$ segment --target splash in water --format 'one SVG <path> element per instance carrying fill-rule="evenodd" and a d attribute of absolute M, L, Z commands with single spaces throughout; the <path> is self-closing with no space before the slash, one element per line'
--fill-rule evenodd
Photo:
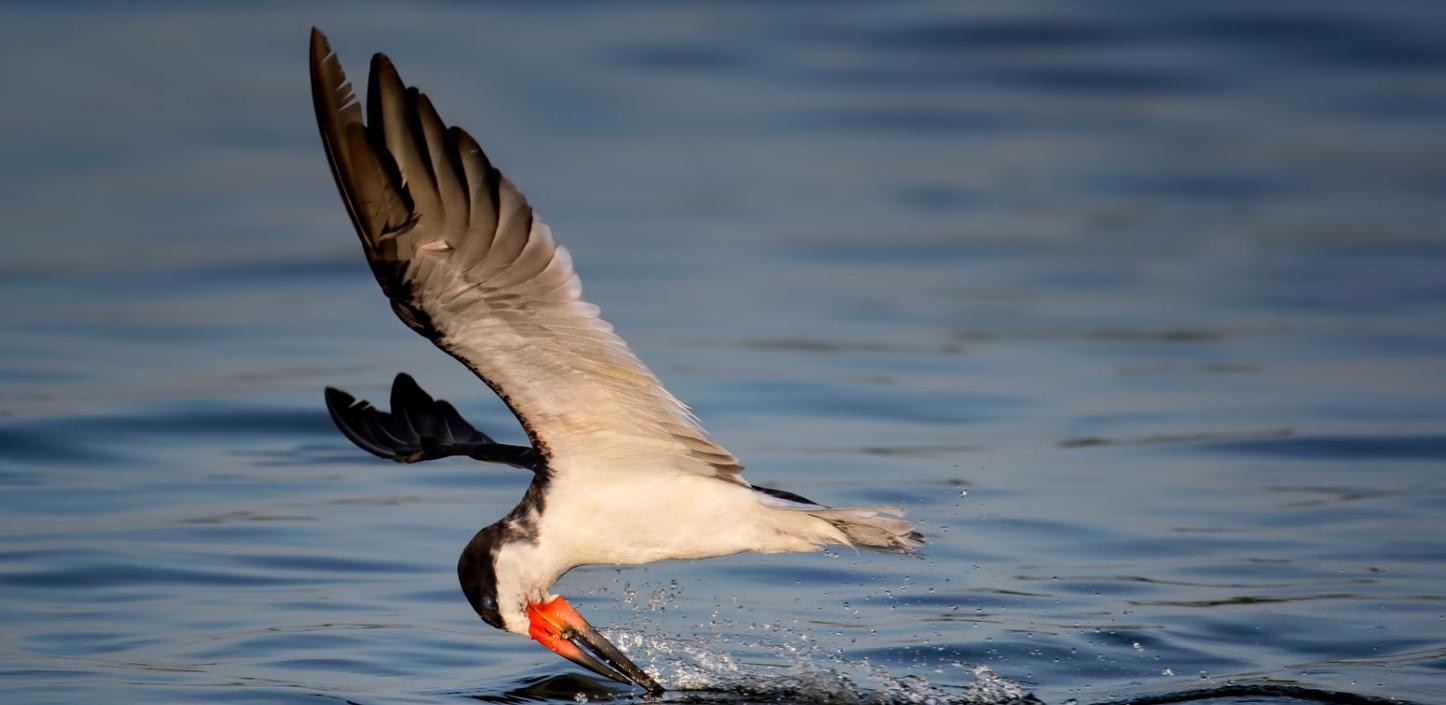
<path fill-rule="evenodd" d="M 716 646 L 733 640 L 725 636 L 667 637 L 622 630 L 609 631 L 607 637 L 670 689 L 668 700 L 680 702 L 725 701 L 823 703 L 843 705 L 948 704 L 989 705 L 1017 702 L 1027 698 L 1019 684 L 993 673 L 987 666 L 951 662 L 944 665 L 969 681 L 965 684 L 941 686 L 918 674 L 897 676 L 866 659 L 850 660 L 839 651 L 823 648 L 807 635 L 787 627 L 764 625 L 763 638 L 733 647 L 756 656 L 745 663 Z"/>

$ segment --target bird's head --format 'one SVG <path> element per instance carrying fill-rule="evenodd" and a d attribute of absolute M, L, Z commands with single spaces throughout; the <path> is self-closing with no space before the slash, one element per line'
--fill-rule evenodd
<path fill-rule="evenodd" d="M 497 629 L 507 629 L 498 598 L 498 585 L 496 567 L 497 553 L 504 542 L 507 531 L 504 523 L 498 522 L 479 531 L 461 554 L 457 568 L 461 587 L 468 601 L 483 621 Z"/>
<path fill-rule="evenodd" d="M 531 637 L 553 652 L 596 673 L 623 683 L 640 686 L 652 693 L 662 692 L 663 687 L 599 633 L 564 599 L 546 592 L 558 576 L 539 570 L 541 561 L 537 560 L 535 543 L 522 536 L 504 520 L 480 530 L 463 552 L 458 562 L 458 575 L 464 593 L 477 614 L 492 627 Z"/>

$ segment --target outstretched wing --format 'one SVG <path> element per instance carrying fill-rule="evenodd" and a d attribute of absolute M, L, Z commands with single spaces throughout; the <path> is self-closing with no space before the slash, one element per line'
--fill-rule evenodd
<path fill-rule="evenodd" d="M 324 146 L 340 191 L 374 273 L 398 316 L 409 326 L 467 365 L 505 401 L 551 468 L 664 468 L 696 472 L 745 485 L 737 459 L 709 439 L 685 405 L 672 396 L 600 316 L 598 308 L 580 299 L 581 287 L 566 250 L 555 242 L 522 195 L 491 163 L 475 141 L 462 129 L 445 127 L 425 95 L 404 86 L 390 61 L 379 53 L 372 58 L 365 115 L 324 35 L 313 28 L 310 61 L 313 98 Z"/>

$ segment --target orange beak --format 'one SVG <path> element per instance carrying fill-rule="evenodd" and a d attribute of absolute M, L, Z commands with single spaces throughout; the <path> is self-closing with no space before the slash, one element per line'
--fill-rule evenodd
<path fill-rule="evenodd" d="M 664 689 L 659 683 L 630 660 L 602 636 L 561 597 L 555 597 L 549 602 L 528 603 L 529 635 L 551 651 L 589 670 L 619 682 L 641 686 L 652 694 L 661 693 Z M 580 647 L 586 647 L 609 664 L 605 665 Z"/>

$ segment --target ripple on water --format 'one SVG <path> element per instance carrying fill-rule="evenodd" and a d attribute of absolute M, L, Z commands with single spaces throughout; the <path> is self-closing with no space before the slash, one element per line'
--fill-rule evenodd
<path fill-rule="evenodd" d="M 0 584 L 16 588 L 55 591 L 85 591 L 114 588 L 148 586 L 202 586 L 216 588 L 297 585 L 312 583 L 317 580 L 247 572 L 189 569 L 119 562 L 109 558 L 92 562 L 86 565 L 23 571 L 10 571 L 0 574 Z"/>
<path fill-rule="evenodd" d="M 22 462 L 27 466 L 45 464 L 120 463 L 124 458 L 114 452 L 93 447 L 84 440 L 76 437 L 76 432 L 66 433 L 33 429 L 10 429 L 0 428 L 0 460 Z M 26 484 L 32 484 L 36 481 L 24 470 L 16 470 L 8 473 L 17 480 Z M 73 428 L 81 428 L 78 424 Z"/>
<path fill-rule="evenodd" d="M 1207 445 L 1204 449 L 1216 452 L 1296 459 L 1305 461 L 1354 462 L 1363 460 L 1438 461 L 1446 460 L 1446 435 L 1423 434 L 1419 435 L 1387 436 L 1344 435 L 1334 436 L 1302 436 L 1232 441 Z"/>

